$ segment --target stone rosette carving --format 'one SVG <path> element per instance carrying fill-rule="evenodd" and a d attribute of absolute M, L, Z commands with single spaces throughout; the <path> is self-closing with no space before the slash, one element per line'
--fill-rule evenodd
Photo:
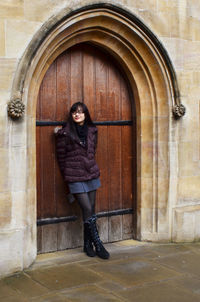
<path fill-rule="evenodd" d="M 8 109 L 8 114 L 11 118 L 16 119 L 21 118 L 24 114 L 25 110 L 25 106 L 22 101 L 21 99 L 17 98 L 18 99 L 11 100 L 8 104 L 7 111 Z"/>
<path fill-rule="evenodd" d="M 175 119 L 179 119 L 180 118 L 184 115 L 185 115 L 186 109 L 184 105 L 182 104 L 178 104 L 174 105 L 172 110 L 173 112 L 173 116 L 174 114 Z"/>

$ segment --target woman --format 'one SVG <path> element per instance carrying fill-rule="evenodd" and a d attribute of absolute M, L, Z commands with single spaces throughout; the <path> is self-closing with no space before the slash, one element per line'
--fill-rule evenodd
<path fill-rule="evenodd" d="M 81 208 L 84 224 L 84 251 L 88 256 L 92 257 L 96 255 L 103 259 L 109 259 L 109 254 L 101 242 L 96 225 L 95 205 L 96 193 L 97 188 L 100 187 L 100 182 L 99 178 L 100 172 L 95 160 L 95 154 L 97 143 L 97 129 L 91 119 L 87 106 L 84 103 L 78 102 L 73 104 L 70 110 L 69 117 L 66 126 L 56 132 L 56 142 L 58 162 L 62 174 L 68 185 L 70 193 L 74 195 L 75 198 L 78 202 Z M 95 252 L 93 249 L 93 243 L 95 247 Z"/>

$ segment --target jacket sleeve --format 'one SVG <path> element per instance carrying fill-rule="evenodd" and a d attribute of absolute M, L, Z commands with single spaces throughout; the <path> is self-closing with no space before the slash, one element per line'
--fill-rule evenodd
<path fill-rule="evenodd" d="M 65 164 L 66 154 L 66 145 L 67 137 L 65 129 L 64 128 L 59 130 L 55 133 L 56 145 L 56 153 L 59 166 L 60 169 L 62 174 L 64 173 Z"/>

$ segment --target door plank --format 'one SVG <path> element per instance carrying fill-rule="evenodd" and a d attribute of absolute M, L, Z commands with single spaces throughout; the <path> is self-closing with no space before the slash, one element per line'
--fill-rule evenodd
<path fill-rule="evenodd" d="M 73 102 L 83 101 L 88 105 L 93 121 L 106 121 L 131 120 L 135 113 L 127 84 L 117 63 L 107 53 L 96 47 L 85 43 L 72 47 L 60 55 L 49 68 L 43 80 L 38 97 L 37 112 L 37 120 L 56 121 L 64 121 Z M 38 227 L 38 250 L 44 252 L 63 249 L 82 245 L 82 222 L 81 211 L 77 203 L 70 204 L 67 200 L 68 189 L 62 178 L 58 165 L 55 152 L 55 141 L 53 132 L 54 126 L 38 126 L 36 131 L 37 139 L 37 187 L 38 209 L 38 218 L 47 218 L 73 216 L 77 216 L 79 220 L 71 222 L 64 222 L 53 225 Z M 132 208 L 135 199 L 136 191 L 132 192 L 132 188 L 136 186 L 134 180 L 136 176 L 136 134 L 135 130 L 136 124 L 133 119 L 134 127 L 128 126 L 98 126 L 99 134 L 98 145 L 96 157 L 101 173 L 101 181 L 102 185 L 97 192 L 96 212 L 107 212 L 122 209 Z M 132 214 L 109 217 L 103 217 L 98 220 L 101 236 L 105 242 L 131 238 L 133 224 L 131 219 Z M 135 139 L 132 145 L 132 138 Z"/>
<path fill-rule="evenodd" d="M 95 101 L 96 97 L 95 82 L 95 60 L 94 56 L 95 56 L 93 48 L 92 49 L 85 47 L 83 47 L 84 52 L 83 53 L 83 95 L 84 103 L 88 106 L 92 120 L 96 120 L 96 103 Z"/>
<path fill-rule="evenodd" d="M 108 164 L 109 182 L 109 209 L 110 211 L 115 210 L 122 208 L 122 197 L 121 170 L 121 127 L 119 126 L 109 126 L 108 131 L 108 160 L 109 166 Z"/>
<path fill-rule="evenodd" d="M 108 126 L 98 126 L 98 142 L 96 158 L 98 165 L 100 168 L 100 173 L 101 187 L 97 190 L 97 194 L 96 211 L 99 212 L 103 212 L 108 210 L 109 206 L 109 188 L 108 184 L 109 180 L 108 169 L 108 160 L 109 162 L 108 155 Z"/>
<path fill-rule="evenodd" d="M 132 208 L 133 196 L 134 193 L 132 189 L 133 187 L 133 179 L 132 166 L 133 168 L 132 143 L 130 143 L 130 142 L 132 135 L 132 127 L 127 126 L 121 126 L 122 136 L 121 148 L 122 152 L 122 201 L 122 208 Z"/>
<path fill-rule="evenodd" d="M 71 55 L 69 51 L 62 54 L 57 58 L 56 63 L 56 68 L 57 66 L 56 73 L 56 85 L 57 83 L 56 89 L 57 93 L 56 112 L 56 120 L 59 121 L 65 121 L 67 117 L 67 115 L 70 109 L 71 99 L 71 95 L 69 92 L 71 88 Z"/>
<path fill-rule="evenodd" d="M 80 49 L 75 48 L 73 51 L 70 51 L 71 55 L 71 87 L 70 91 L 71 97 L 71 105 L 76 102 L 82 102 L 83 100 L 83 84 L 82 79 L 83 75 L 82 66 L 82 53 Z"/>
<path fill-rule="evenodd" d="M 49 68 L 45 76 L 45 81 L 41 84 L 42 99 L 40 107 L 41 113 L 40 115 L 42 120 L 47 120 L 52 121 L 50 120 L 55 120 L 56 114 L 56 65 L 54 62 Z"/>
<path fill-rule="evenodd" d="M 41 171 L 42 175 L 41 190 L 41 218 L 44 218 L 55 217 L 56 208 L 55 197 L 55 164 L 54 166 L 55 160 L 55 147 L 53 133 L 53 127 L 41 127 L 41 140 L 43 147 L 41 151 Z"/>

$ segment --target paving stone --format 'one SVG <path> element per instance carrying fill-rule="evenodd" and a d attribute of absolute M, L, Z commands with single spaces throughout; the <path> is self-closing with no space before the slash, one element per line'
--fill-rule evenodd
<path fill-rule="evenodd" d="M 189 274 L 186 274 L 179 278 L 177 278 L 173 280 L 168 281 L 168 284 L 170 285 L 176 286 L 185 290 L 189 291 L 189 292 L 200 296 L 200 279 L 194 278 L 187 275 Z"/>
<path fill-rule="evenodd" d="M 11 289 L 16 290 L 26 297 L 32 297 L 39 296 L 48 292 L 48 289 L 44 287 L 40 284 L 36 282 L 28 276 L 23 273 L 6 278 L 5 281 L 4 279 L 5 284 L 11 288 Z"/>
<path fill-rule="evenodd" d="M 2 298 L 8 296 L 12 296 L 16 294 L 16 290 L 13 289 L 5 283 L 5 279 L 1 280 L 0 281 L 0 298 Z"/>
<path fill-rule="evenodd" d="M 29 298 L 25 298 L 23 295 L 17 294 L 15 296 L 11 296 L 5 297 L 2 299 L 2 302 L 30 302 L 30 299 Z"/>
<path fill-rule="evenodd" d="M 113 243 L 112 246 L 123 247 L 123 246 L 130 247 L 143 246 L 147 245 L 148 247 L 148 245 L 152 246 L 153 245 L 147 242 L 137 241 L 139 240 L 127 239 L 129 240 L 124 240 L 116 242 Z"/>
<path fill-rule="evenodd" d="M 50 294 L 42 296 L 42 297 L 33 298 L 31 301 L 34 302 L 69 302 L 71 301 L 66 298 L 67 297 L 62 296 L 58 293 L 50 293 Z"/>
<path fill-rule="evenodd" d="M 101 288 L 102 288 L 111 292 L 116 292 L 124 289 L 124 287 L 120 284 L 109 280 L 105 280 L 107 281 L 100 282 L 96 285 Z"/>
<path fill-rule="evenodd" d="M 146 261 L 127 259 L 129 260 L 116 261 L 98 264 L 90 265 L 90 269 L 101 274 L 102 278 L 105 279 L 107 278 L 128 287 L 135 285 L 143 284 L 147 282 L 159 281 L 162 280 L 180 275 L 180 274 L 171 269 L 166 268 L 156 264 Z"/>
<path fill-rule="evenodd" d="M 188 252 L 188 246 L 184 244 L 154 244 L 151 246 L 145 246 L 144 249 L 147 250 L 151 249 L 150 250 L 152 254 L 155 253 L 157 255 L 163 256 L 171 254 L 176 254 Z"/>
<path fill-rule="evenodd" d="M 186 273 L 190 273 L 198 276 L 199 278 L 200 276 L 200 259 L 199 255 L 191 251 L 189 252 L 188 250 L 188 253 L 172 255 L 155 260 L 155 262 L 162 264 L 168 267 L 172 268 L 177 271 Z"/>
<path fill-rule="evenodd" d="M 144 246 L 135 246 L 134 248 L 132 247 L 124 247 L 119 249 L 119 248 L 115 250 L 114 249 L 112 253 L 111 252 L 111 256 L 109 260 L 110 261 L 119 259 L 134 258 L 132 259 L 137 258 L 137 259 L 139 258 L 143 259 L 152 258 L 156 257 L 155 253 L 149 249 L 145 249 Z"/>
<path fill-rule="evenodd" d="M 55 290 L 67 288 L 84 284 L 88 284 L 93 283 L 100 281 L 101 281 L 101 278 L 96 272 L 88 270 L 81 266 L 77 264 L 68 264 L 66 265 L 58 266 L 50 268 L 34 270 L 27 272 L 31 277 L 31 278 L 35 280 L 44 286 L 50 289 Z"/>
<path fill-rule="evenodd" d="M 89 286 L 82 287 L 80 288 L 76 288 L 72 290 L 67 291 L 63 291 L 62 294 L 74 302 L 76 301 L 87 302 L 112 302 L 116 302 L 123 301 L 125 300 L 121 300 L 118 296 L 118 298 L 114 295 L 102 289 L 97 288 L 96 286 L 91 285 Z"/>
<path fill-rule="evenodd" d="M 139 287 L 132 289 L 117 292 L 117 295 L 124 298 L 128 301 L 134 301 L 145 302 L 149 301 L 156 302 L 191 302 L 199 302 L 199 296 L 196 295 L 192 293 L 185 291 L 181 288 L 176 287 L 171 284 L 165 283 L 157 283 L 151 285 Z"/>
<path fill-rule="evenodd" d="M 197 243 L 193 244 L 187 244 L 187 249 L 191 249 L 193 251 L 198 254 L 200 254 L 200 243 Z"/>
<path fill-rule="evenodd" d="M 149 244 L 141 246 L 132 244 L 127 242 L 123 244 L 109 244 L 105 246 L 111 251 L 111 258 L 107 260 L 103 260 L 98 257 L 90 258 L 85 255 L 80 249 L 64 251 L 46 255 L 40 255 L 34 265 L 23 273 L 18 274 L 5 278 L 0 281 L 0 301 L 7 302 L 73 302 L 71 301 L 104 302 L 109 301 L 120 302 L 136 301 L 143 302 L 195 302 L 200 301 L 200 279 L 199 244 Z"/>

